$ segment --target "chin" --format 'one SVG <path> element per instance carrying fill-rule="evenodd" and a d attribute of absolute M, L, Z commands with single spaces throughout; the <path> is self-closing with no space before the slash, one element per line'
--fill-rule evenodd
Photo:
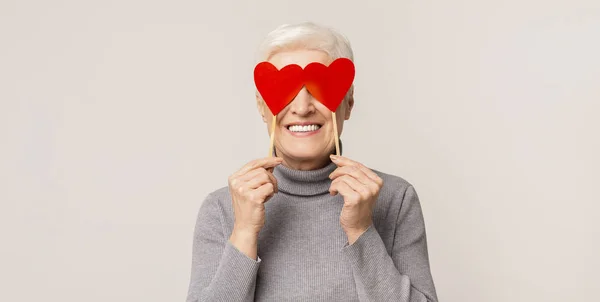
<path fill-rule="evenodd" d="M 324 148 L 321 147 L 312 147 L 308 145 L 304 144 L 297 144 L 297 145 L 286 148 L 285 153 L 288 156 L 298 160 L 314 160 L 319 158 L 324 155 L 317 151 Z"/>
<path fill-rule="evenodd" d="M 308 161 L 313 161 L 319 158 L 320 157 L 318 154 L 312 153 L 307 153 L 309 152 L 303 153 L 295 152 L 290 154 L 289 155 L 289 156 L 297 160 Z"/>

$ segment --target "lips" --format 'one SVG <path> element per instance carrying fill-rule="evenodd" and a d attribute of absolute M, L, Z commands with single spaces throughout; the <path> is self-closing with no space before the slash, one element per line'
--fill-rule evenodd
<path fill-rule="evenodd" d="M 291 127 L 289 126 L 293 126 L 297 125 L 300 126 L 317 125 L 320 127 L 324 126 L 323 125 L 323 123 L 315 122 L 292 122 L 294 123 L 289 123 L 284 126 L 284 127 L 288 129 Z"/>
<path fill-rule="evenodd" d="M 303 129 L 302 126 L 295 126 L 293 125 L 283 130 L 293 136 L 298 137 L 306 137 L 314 135 L 320 132 L 322 128 L 319 126 L 314 126 L 306 128 Z"/>

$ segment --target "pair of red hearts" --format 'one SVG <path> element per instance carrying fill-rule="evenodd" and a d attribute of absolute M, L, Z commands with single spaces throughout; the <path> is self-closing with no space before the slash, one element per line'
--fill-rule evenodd
<path fill-rule="evenodd" d="M 304 86 L 314 97 L 331 111 L 335 112 L 352 84 L 355 74 L 355 70 L 353 62 L 346 58 L 338 58 L 328 66 L 315 62 L 309 64 L 303 69 L 298 65 L 294 64 L 288 65 L 279 70 L 275 66 L 268 62 L 262 62 L 256 65 L 254 72 L 254 80 L 257 88 L 263 99 L 273 114 L 276 115 L 290 103 Z"/>

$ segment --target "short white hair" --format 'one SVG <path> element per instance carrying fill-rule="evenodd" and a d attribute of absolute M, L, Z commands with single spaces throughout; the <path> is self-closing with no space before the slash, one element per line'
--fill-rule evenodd
<path fill-rule="evenodd" d="M 304 22 L 295 24 L 284 24 L 269 33 L 260 45 L 258 51 L 257 58 L 257 62 L 268 61 L 270 57 L 278 52 L 287 50 L 304 49 L 317 50 L 325 52 L 333 60 L 340 58 L 347 58 L 354 61 L 353 52 L 348 38 L 339 32 L 332 28 L 321 25 L 311 22 Z M 346 95 L 343 101 L 347 101 L 352 95 L 354 84 L 353 84 Z"/>
<path fill-rule="evenodd" d="M 295 24 L 285 24 L 278 27 L 267 35 L 259 47 L 258 56 L 258 62 L 266 61 L 273 55 L 278 52 L 283 50 L 306 49 L 320 50 L 326 52 L 332 60 L 343 57 L 353 60 L 353 52 L 349 40 L 342 34 L 332 28 L 324 26 L 311 22 L 303 22 Z"/>

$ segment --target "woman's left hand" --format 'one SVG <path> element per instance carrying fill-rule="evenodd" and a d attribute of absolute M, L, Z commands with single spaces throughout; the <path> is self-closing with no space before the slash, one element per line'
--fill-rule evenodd
<path fill-rule="evenodd" d="M 341 226 L 346 233 L 350 245 L 372 224 L 372 213 L 381 188 L 383 185 L 383 180 L 375 173 L 360 163 L 349 159 L 345 157 L 332 155 L 330 159 L 339 167 L 331 173 L 329 177 L 333 180 L 329 190 L 331 195 L 341 194 L 344 199 L 344 205 L 341 212 L 340 219 Z"/>

